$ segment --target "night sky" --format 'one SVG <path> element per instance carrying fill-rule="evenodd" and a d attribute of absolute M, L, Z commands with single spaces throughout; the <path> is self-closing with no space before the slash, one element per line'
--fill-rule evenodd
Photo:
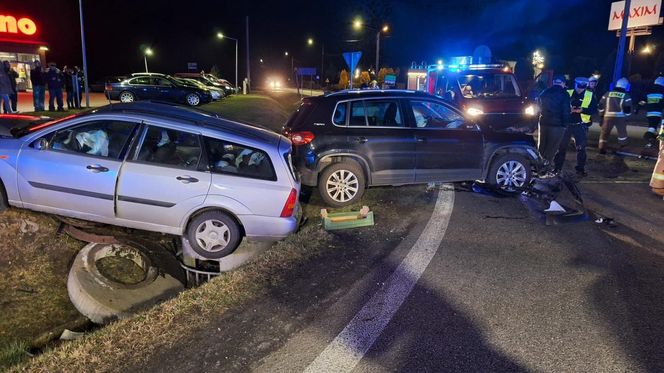
<path fill-rule="evenodd" d="M 408 68 L 412 61 L 434 63 L 439 58 L 455 55 L 469 55 L 477 45 L 487 44 L 498 58 L 521 61 L 521 66 L 525 66 L 530 55 L 536 48 L 545 51 L 548 66 L 565 73 L 587 75 L 597 70 L 610 74 L 617 44 L 615 33 L 606 31 L 611 1 L 585 0 L 534 1 L 530 0 L 465 0 L 461 1 L 423 0 L 255 1 L 227 1 L 83 0 L 89 70 L 92 81 L 108 75 L 117 75 L 144 70 L 142 48 L 149 45 L 156 54 L 149 59 L 150 70 L 168 73 L 186 71 L 186 62 L 197 62 L 199 68 L 207 71 L 216 64 L 224 77 L 232 81 L 234 73 L 234 41 L 216 39 L 218 30 L 240 40 L 240 81 L 245 75 L 245 15 L 250 17 L 251 64 L 254 81 L 275 73 L 286 75 L 291 61 L 282 54 L 287 51 L 295 57 L 295 65 L 321 68 L 321 44 L 325 44 L 325 75 L 333 81 L 344 63 L 340 55 L 342 51 L 363 50 L 365 54 L 359 65 L 366 68 L 374 62 L 375 32 L 356 32 L 350 25 L 357 15 L 376 27 L 388 23 L 391 30 L 381 45 L 381 66 Z M 51 45 L 47 58 L 61 65 L 81 65 L 80 36 L 77 0 L 2 0 L 0 14 L 29 15 L 41 28 L 41 37 Z M 655 56 L 635 55 L 633 71 L 651 75 L 662 66 L 664 45 L 662 27 L 658 27 L 654 36 L 637 38 L 637 48 L 648 42 L 660 45 Z M 315 40 L 313 47 L 305 45 L 309 36 Z"/>

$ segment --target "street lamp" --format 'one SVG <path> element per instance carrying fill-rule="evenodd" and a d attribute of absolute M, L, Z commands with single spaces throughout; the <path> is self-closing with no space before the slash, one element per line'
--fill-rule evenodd
<path fill-rule="evenodd" d="M 366 28 L 376 32 L 376 50 L 375 65 L 376 75 L 378 74 L 379 68 L 379 64 L 380 42 L 380 37 L 381 33 L 386 33 L 389 31 L 389 27 L 386 23 L 382 28 L 378 28 L 364 24 L 360 18 L 356 18 L 353 22 L 353 27 L 357 30 L 364 28 Z"/>
<path fill-rule="evenodd" d="M 144 53 L 144 57 L 145 69 L 146 73 L 150 72 L 148 70 L 147 56 L 151 56 L 153 55 L 153 51 L 152 49 L 148 47 L 149 48 L 145 48 Z"/>
<path fill-rule="evenodd" d="M 647 45 L 641 50 L 642 55 L 643 54 L 649 55 L 649 54 L 653 53 L 654 47 L 655 46 Z"/>
<path fill-rule="evenodd" d="M 312 45 L 314 44 L 314 40 L 312 38 L 308 38 L 307 43 L 310 47 Z"/>
<path fill-rule="evenodd" d="M 216 36 L 220 39 L 224 39 L 224 38 L 232 40 L 236 41 L 235 42 L 235 87 L 237 90 L 238 86 L 238 39 L 227 36 L 220 32 L 218 32 Z"/>

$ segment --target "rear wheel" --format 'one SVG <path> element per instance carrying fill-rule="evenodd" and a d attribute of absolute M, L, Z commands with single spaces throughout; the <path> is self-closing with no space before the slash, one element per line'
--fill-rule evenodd
<path fill-rule="evenodd" d="M 190 106 L 198 106 L 200 103 L 200 98 L 197 94 L 193 93 L 191 93 L 187 95 L 185 99 L 187 104 Z"/>
<path fill-rule="evenodd" d="M 124 91 L 120 93 L 119 98 L 122 103 L 127 103 L 134 102 L 135 100 L 135 95 L 132 93 L 128 91 Z"/>
<path fill-rule="evenodd" d="M 513 153 L 507 153 L 496 158 L 493 162 L 489 171 L 488 180 L 489 184 L 507 192 L 518 192 L 527 186 L 531 179 L 531 167 L 530 163 L 524 156 Z"/>
<path fill-rule="evenodd" d="M 193 219 L 190 223 L 186 234 L 189 242 L 193 250 L 202 257 L 209 259 L 218 259 L 229 255 L 235 251 L 241 242 L 241 231 L 239 226 L 235 220 L 226 213 L 219 211 L 209 211 L 201 214 Z"/>
<path fill-rule="evenodd" d="M 321 174 L 318 185 L 319 192 L 326 204 L 335 207 L 344 207 L 355 203 L 359 201 L 365 192 L 366 184 L 364 173 L 362 169 L 357 163 L 351 162 L 343 162 L 333 164 L 326 168 Z"/>

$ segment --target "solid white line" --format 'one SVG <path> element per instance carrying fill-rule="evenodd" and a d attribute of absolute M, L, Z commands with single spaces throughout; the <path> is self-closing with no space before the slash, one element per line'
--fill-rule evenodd
<path fill-rule="evenodd" d="M 440 191 L 431 217 L 424 230 L 405 258 L 386 282 L 384 287 L 378 290 L 340 333 L 312 363 L 306 368 L 305 373 L 324 372 L 349 372 L 357 365 L 379 336 L 410 293 L 432 259 L 441 243 L 448 226 L 454 203 L 454 193 L 452 185 L 444 185 Z"/>

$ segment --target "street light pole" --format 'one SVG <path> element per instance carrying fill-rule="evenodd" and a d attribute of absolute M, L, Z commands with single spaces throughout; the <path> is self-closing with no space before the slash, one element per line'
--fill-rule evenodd
<path fill-rule="evenodd" d="M 147 58 L 147 54 L 144 53 L 144 59 L 145 67 L 145 71 L 146 73 L 150 72 L 148 70 Z"/>
<path fill-rule="evenodd" d="M 375 66 L 376 76 L 377 76 L 379 69 L 379 62 L 380 42 L 380 37 L 381 31 L 379 30 L 376 35 L 376 47 Z"/>
<path fill-rule="evenodd" d="M 222 39 L 226 38 L 235 41 L 235 87 L 237 90 L 238 86 L 238 39 L 236 38 L 230 37 L 221 33 L 217 33 L 217 38 Z"/>
<path fill-rule="evenodd" d="M 83 81 L 86 100 L 86 107 L 90 106 L 89 90 L 88 81 L 87 59 L 86 54 L 86 48 L 84 30 L 83 13 L 83 9 L 82 0 L 79 0 L 79 9 L 80 23 L 81 37 L 82 49 L 83 69 L 84 77 Z"/>

